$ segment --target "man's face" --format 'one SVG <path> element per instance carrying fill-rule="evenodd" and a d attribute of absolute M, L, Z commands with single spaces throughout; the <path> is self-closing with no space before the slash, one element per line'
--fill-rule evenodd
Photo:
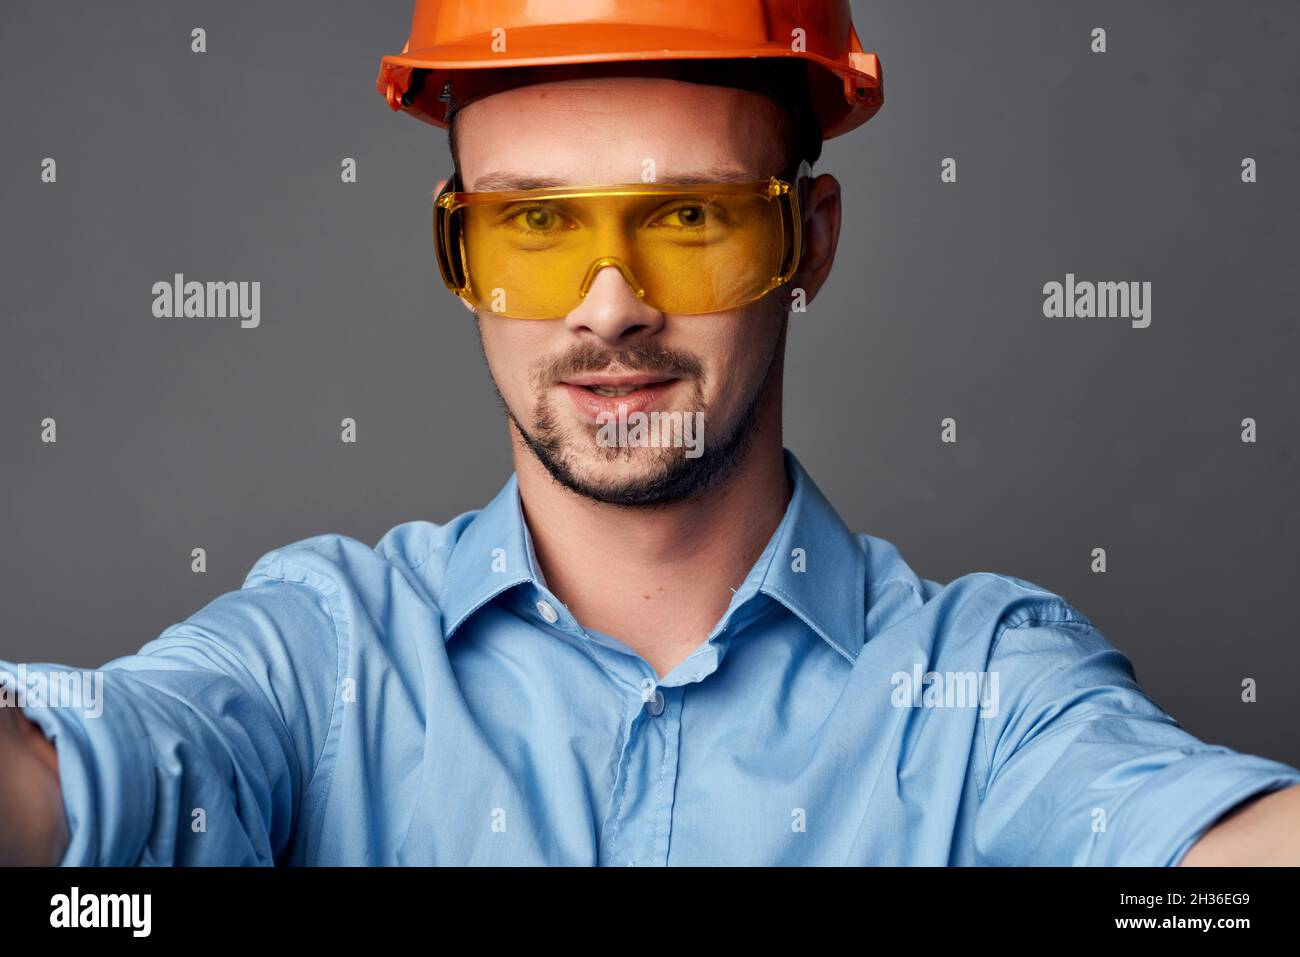
<path fill-rule="evenodd" d="M 786 318 L 786 289 L 780 289 L 749 305 L 705 315 L 665 315 L 640 300 L 616 267 L 600 269 L 584 299 L 566 316 L 552 320 L 526 320 L 478 312 L 479 329 L 489 369 L 517 435 L 558 481 L 588 498 L 625 505 L 650 505 L 685 499 L 720 480 L 738 462 L 760 418 L 765 385 L 779 365 Z M 559 186 L 640 183 L 650 160 L 658 182 L 762 181 L 786 166 L 778 105 L 753 92 L 662 79 L 614 77 L 537 84 L 493 95 L 466 106 L 457 120 L 458 159 L 465 191 Z M 608 443 L 611 432 L 600 423 L 655 412 L 684 412 L 683 421 L 703 422 L 702 444 L 695 448 Z"/>

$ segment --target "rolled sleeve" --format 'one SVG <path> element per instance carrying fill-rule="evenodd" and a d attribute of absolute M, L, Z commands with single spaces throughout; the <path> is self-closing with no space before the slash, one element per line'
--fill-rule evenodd
<path fill-rule="evenodd" d="M 154 768 L 148 734 L 132 707 L 105 707 L 102 714 L 87 714 L 75 707 L 42 706 L 23 707 L 23 715 L 37 725 L 56 748 L 61 792 L 71 840 L 60 864 L 82 866 L 133 860 L 147 838 L 154 815 L 152 787 L 148 787 Z M 26 675 L 68 672 L 67 667 L 52 665 L 26 665 Z M 0 671 L 16 675 L 20 667 L 0 661 Z"/>
<path fill-rule="evenodd" d="M 979 741 L 984 769 L 975 832 L 977 860 L 982 864 L 1167 866 L 1177 864 L 1198 838 L 1228 811 L 1250 797 L 1300 783 L 1300 771 L 1285 764 L 1202 742 L 1186 731 L 1138 688 L 1130 661 L 1064 603 L 1058 620 L 1032 619 L 1009 623 L 1001 632 L 990 656 L 989 670 L 998 674 L 1003 697 L 995 714 L 982 715 Z"/>
<path fill-rule="evenodd" d="M 55 745 L 70 842 L 63 865 L 205 864 L 272 864 L 283 858 L 294 837 L 303 796 L 321 767 L 335 722 L 342 640 L 337 595 L 324 575 L 301 573 L 273 553 L 256 565 L 242 589 L 223 595 L 138 650 L 90 672 L 59 665 L 0 665 L 22 687 L 54 684 L 51 675 L 75 672 L 99 683 L 99 703 L 91 709 L 35 699 L 22 708 Z"/>

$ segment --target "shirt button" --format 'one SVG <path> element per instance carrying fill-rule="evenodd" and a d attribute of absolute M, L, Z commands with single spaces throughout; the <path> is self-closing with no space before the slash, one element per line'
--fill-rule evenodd
<path fill-rule="evenodd" d="M 551 604 L 544 600 L 539 600 L 536 604 L 537 611 L 544 620 L 549 623 L 555 623 L 558 619 L 558 614 Z"/>
<path fill-rule="evenodd" d="M 658 716 L 663 712 L 665 705 L 664 695 L 651 678 L 643 679 L 641 695 L 647 711 L 652 716 Z"/>

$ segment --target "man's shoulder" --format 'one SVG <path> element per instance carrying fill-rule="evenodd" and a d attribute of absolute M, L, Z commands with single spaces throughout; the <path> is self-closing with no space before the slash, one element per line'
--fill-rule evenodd
<path fill-rule="evenodd" d="M 270 581 L 298 583 L 329 593 L 345 589 L 364 591 L 384 588 L 392 575 L 427 578 L 431 574 L 435 577 L 475 514 L 477 510 L 461 514 L 444 523 L 422 520 L 407 521 L 391 528 L 373 545 L 344 533 L 324 533 L 299 540 L 268 551 L 257 560 L 245 578 L 244 587 Z"/>
<path fill-rule="evenodd" d="M 931 580 L 916 573 L 893 544 L 873 535 L 856 535 L 868 559 L 867 592 L 867 634 L 869 639 L 892 632 L 924 635 L 931 642 L 949 647 L 973 640 L 991 649 L 1007 631 L 1039 627 L 1054 629 L 1065 640 L 1086 633 L 1096 634 L 1093 622 L 1061 594 L 1034 581 L 1004 573 L 987 571 L 968 572 L 946 582 Z"/>

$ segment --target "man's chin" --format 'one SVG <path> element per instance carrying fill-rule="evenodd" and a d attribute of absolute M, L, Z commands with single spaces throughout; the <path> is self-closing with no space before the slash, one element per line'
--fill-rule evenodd
<path fill-rule="evenodd" d="M 705 441 L 705 411 L 682 412 L 682 444 L 677 444 L 675 430 L 665 442 L 663 431 L 627 432 L 620 430 L 598 429 L 563 421 L 554 408 L 543 402 L 534 410 L 533 431 L 524 429 L 507 405 L 507 412 L 517 435 L 557 483 L 592 501 L 626 507 L 661 507 L 696 498 L 729 477 L 738 466 L 757 427 L 757 414 L 762 393 L 760 389 L 734 427 L 711 431 Z M 660 441 L 641 441 L 657 433 Z"/>
<path fill-rule="evenodd" d="M 664 505 L 684 498 L 683 473 L 691 472 L 693 460 L 687 458 L 682 448 L 604 448 L 595 444 L 581 445 L 575 444 L 566 447 L 558 456 L 548 452 L 537 455 L 554 478 L 575 493 L 602 503 L 629 506 Z M 693 489 L 698 483 L 687 481 L 686 486 Z"/>

